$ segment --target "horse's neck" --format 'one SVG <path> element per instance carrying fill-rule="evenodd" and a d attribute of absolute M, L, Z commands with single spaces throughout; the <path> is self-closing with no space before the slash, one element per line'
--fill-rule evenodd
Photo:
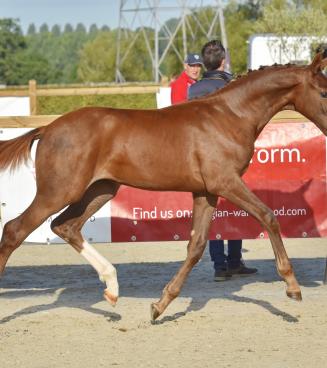
<path fill-rule="evenodd" d="M 228 103 L 232 111 L 233 111 L 254 128 L 259 134 L 264 127 L 276 113 L 282 110 L 288 103 L 293 89 L 299 82 L 298 74 L 291 68 L 276 69 L 272 69 L 254 72 L 257 74 L 250 75 L 241 80 L 232 83 L 231 89 L 226 90 Z"/>

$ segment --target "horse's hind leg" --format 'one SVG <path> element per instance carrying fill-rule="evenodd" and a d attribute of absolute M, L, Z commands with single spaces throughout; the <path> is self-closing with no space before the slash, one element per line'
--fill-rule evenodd
<path fill-rule="evenodd" d="M 270 209 L 259 200 L 246 186 L 240 177 L 232 177 L 228 182 L 226 186 L 226 192 L 220 193 L 221 195 L 249 213 L 257 219 L 267 231 L 272 245 L 276 260 L 277 269 L 279 274 L 285 281 L 287 285 L 286 293 L 291 298 L 298 300 L 302 299 L 300 287 L 295 277 L 292 266 L 286 253 L 280 233 L 280 229 L 279 224 L 271 209 Z"/>
<path fill-rule="evenodd" d="M 163 291 L 161 299 L 157 302 L 151 305 L 151 315 L 153 321 L 160 316 L 170 303 L 174 299 L 178 296 L 187 277 L 193 267 L 201 258 L 206 245 L 207 237 L 212 218 L 213 213 L 216 206 L 217 198 L 218 197 L 209 195 L 207 196 L 193 195 L 194 199 L 193 205 L 192 226 L 191 237 L 187 247 L 187 257 L 175 276 L 173 278 L 166 286 Z"/>
<path fill-rule="evenodd" d="M 59 201 L 50 203 L 49 203 L 37 194 L 30 206 L 19 216 L 5 224 L 0 244 L 0 276 L 3 272 L 6 264 L 10 256 L 15 249 L 19 247 L 29 234 L 45 221 L 50 216 L 65 206 L 60 207 Z"/>
<path fill-rule="evenodd" d="M 85 222 L 108 201 L 114 197 L 120 185 L 108 180 L 100 180 L 91 185 L 87 190 L 80 201 L 71 205 L 51 223 L 51 227 L 54 232 L 77 250 L 82 256 L 86 258 L 99 274 L 100 280 L 106 283 L 107 287 L 104 293 L 104 297 L 114 306 L 118 298 L 118 282 L 115 267 L 100 254 L 82 237 L 81 230 Z"/>

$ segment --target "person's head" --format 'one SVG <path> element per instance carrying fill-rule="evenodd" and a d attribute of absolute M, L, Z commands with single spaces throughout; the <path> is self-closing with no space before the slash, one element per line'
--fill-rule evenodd
<path fill-rule="evenodd" d="M 225 61 L 226 55 L 225 49 L 222 44 L 221 41 L 217 40 L 214 40 L 207 42 L 203 47 L 201 52 L 204 66 L 208 71 L 219 70 L 223 70 Z"/>
<path fill-rule="evenodd" d="M 191 78 L 195 80 L 199 79 L 201 71 L 202 66 L 203 64 L 201 56 L 198 54 L 188 54 L 184 62 L 184 69 L 187 75 Z"/>

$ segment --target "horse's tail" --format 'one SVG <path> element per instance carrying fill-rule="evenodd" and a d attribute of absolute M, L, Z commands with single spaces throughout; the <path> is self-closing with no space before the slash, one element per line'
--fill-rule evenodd
<path fill-rule="evenodd" d="M 40 139 L 46 127 L 40 127 L 28 132 L 21 136 L 8 140 L 0 141 L 0 170 L 3 170 L 9 167 L 14 170 L 16 168 L 23 162 L 27 162 L 30 157 L 30 151 L 34 140 Z"/>

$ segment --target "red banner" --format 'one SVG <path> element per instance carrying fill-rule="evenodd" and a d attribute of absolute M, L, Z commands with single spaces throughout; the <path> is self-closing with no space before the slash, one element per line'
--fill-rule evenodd
<path fill-rule="evenodd" d="M 283 237 L 327 237 L 326 152 L 326 138 L 312 123 L 294 123 L 282 124 L 269 124 L 261 134 L 255 145 L 255 152 L 248 171 L 244 176 L 244 180 L 254 193 L 267 205 L 273 210 L 280 223 Z M 122 187 L 111 205 L 111 234 L 113 242 L 142 241 L 188 240 L 191 229 L 192 205 L 192 195 L 188 193 L 162 192 L 152 192 L 130 188 Z M 209 236 L 212 239 L 248 239 L 268 236 L 258 222 L 245 212 L 224 199 L 220 199 L 215 212 Z"/>

